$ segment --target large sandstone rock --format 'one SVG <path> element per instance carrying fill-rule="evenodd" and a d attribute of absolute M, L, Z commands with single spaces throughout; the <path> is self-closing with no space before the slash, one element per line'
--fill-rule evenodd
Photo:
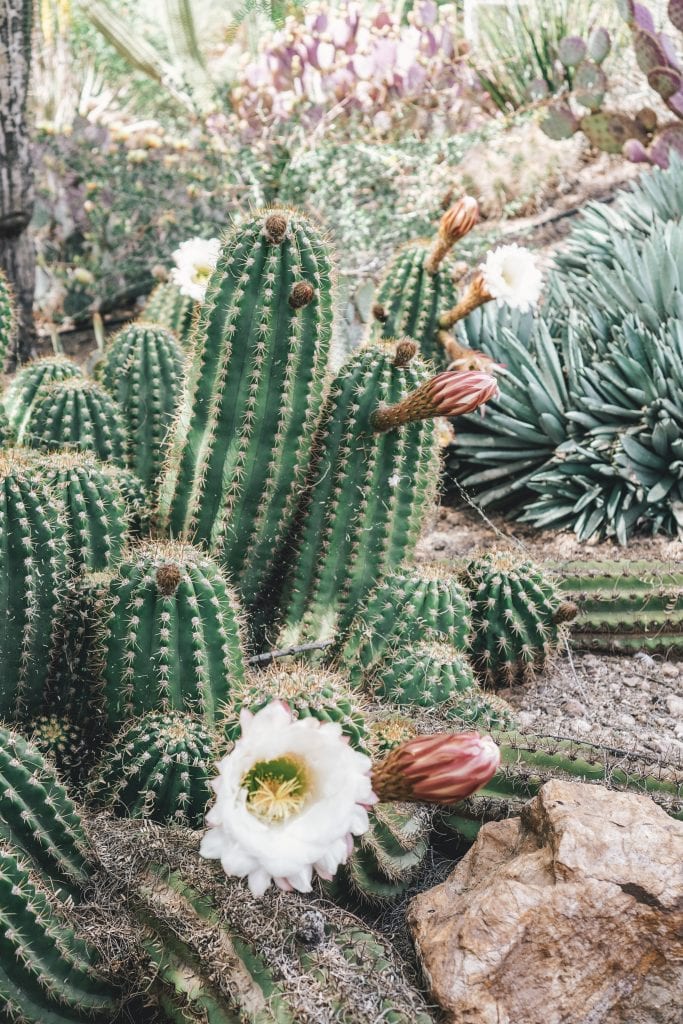
<path fill-rule="evenodd" d="M 683 823 L 672 819 L 645 796 L 611 792 L 599 786 L 553 781 L 545 785 L 519 818 L 488 824 L 446 882 L 415 898 L 408 913 L 417 948 L 434 1000 L 444 1008 L 448 1024 L 680 1024 L 683 1020 Z"/>

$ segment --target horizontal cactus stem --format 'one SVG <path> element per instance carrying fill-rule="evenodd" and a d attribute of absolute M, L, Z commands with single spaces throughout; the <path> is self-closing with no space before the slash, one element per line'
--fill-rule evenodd
<path fill-rule="evenodd" d="M 493 299 L 493 297 L 485 286 L 483 275 L 479 272 L 469 284 L 465 293 L 454 307 L 440 316 L 439 325 L 442 329 L 448 330 L 469 315 L 476 309 Z"/>

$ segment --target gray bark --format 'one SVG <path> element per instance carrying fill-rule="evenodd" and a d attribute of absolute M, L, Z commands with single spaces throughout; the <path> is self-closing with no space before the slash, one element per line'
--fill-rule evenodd
<path fill-rule="evenodd" d="M 27 112 L 27 104 L 31 59 L 31 42 L 34 0 L 0 0 L 0 262 L 14 290 L 20 322 L 14 352 L 10 353 L 10 364 L 23 361 L 33 353 L 35 342 L 35 329 L 33 319 L 33 303 L 35 284 L 35 252 L 29 229 L 34 206 L 34 184 Z"/>

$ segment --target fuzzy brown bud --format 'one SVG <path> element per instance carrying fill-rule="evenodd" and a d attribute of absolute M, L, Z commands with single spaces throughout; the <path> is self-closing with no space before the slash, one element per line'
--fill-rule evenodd
<path fill-rule="evenodd" d="M 417 353 L 418 347 L 416 343 L 410 339 L 403 339 L 397 343 L 393 365 L 398 368 L 406 367 L 410 363 Z"/>
<path fill-rule="evenodd" d="M 172 595 L 176 590 L 181 581 L 182 577 L 181 571 L 178 566 L 172 563 L 167 563 L 158 568 L 156 574 L 156 581 L 159 591 L 162 595 L 167 597 Z"/>
<path fill-rule="evenodd" d="M 287 219 L 281 214 L 275 213 L 268 216 L 264 225 L 264 232 L 267 240 L 274 244 L 280 244 L 284 239 L 287 229 Z"/>
<path fill-rule="evenodd" d="M 384 306 L 377 303 L 372 306 L 372 314 L 375 320 L 376 320 L 380 323 L 386 323 L 388 319 L 388 314 Z"/>

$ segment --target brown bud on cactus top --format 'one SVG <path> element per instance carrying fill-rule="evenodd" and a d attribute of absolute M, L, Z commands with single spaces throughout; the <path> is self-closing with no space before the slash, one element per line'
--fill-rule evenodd
<path fill-rule="evenodd" d="M 295 310 L 301 309 L 311 302 L 315 293 L 314 287 L 308 282 L 302 281 L 296 283 L 293 287 L 288 300 L 290 306 Z"/>
<path fill-rule="evenodd" d="M 558 625 L 564 623 L 569 622 L 576 618 L 579 612 L 579 607 L 574 601 L 563 601 L 557 608 L 552 617 L 554 623 Z"/>
<path fill-rule="evenodd" d="M 476 371 L 463 372 L 447 370 L 422 384 L 403 400 L 395 405 L 377 410 L 372 419 L 372 427 L 379 432 L 390 430 L 407 423 L 440 416 L 451 417 L 471 412 L 499 394 L 497 382 L 490 374 Z"/>
<path fill-rule="evenodd" d="M 406 338 L 397 343 L 393 365 L 399 368 L 407 366 L 415 356 L 418 350 L 418 345 L 410 339 Z"/>
<path fill-rule="evenodd" d="M 176 590 L 181 581 L 181 571 L 179 567 L 171 562 L 160 566 L 157 570 L 156 575 L 156 580 L 159 591 L 163 596 L 171 596 Z"/>
<path fill-rule="evenodd" d="M 280 244 L 284 239 L 287 228 L 287 220 L 281 213 L 273 213 L 267 217 L 264 226 L 264 232 L 267 239 L 274 244 Z"/>
<path fill-rule="evenodd" d="M 409 740 L 393 750 L 372 770 L 372 788 L 381 801 L 405 801 L 450 804 L 466 798 L 490 781 L 500 765 L 500 750 L 490 736 L 480 736 L 476 731 L 458 734 L 439 734 L 419 737 Z"/>
<path fill-rule="evenodd" d="M 471 231 L 478 221 L 479 215 L 479 207 L 475 198 L 468 196 L 464 196 L 455 203 L 442 217 L 437 238 L 425 264 L 427 272 L 433 274 L 453 245 Z"/>
<path fill-rule="evenodd" d="M 372 308 L 372 314 L 375 320 L 376 320 L 380 323 L 385 323 L 388 319 L 388 314 L 384 306 L 378 303 L 375 303 Z"/>

